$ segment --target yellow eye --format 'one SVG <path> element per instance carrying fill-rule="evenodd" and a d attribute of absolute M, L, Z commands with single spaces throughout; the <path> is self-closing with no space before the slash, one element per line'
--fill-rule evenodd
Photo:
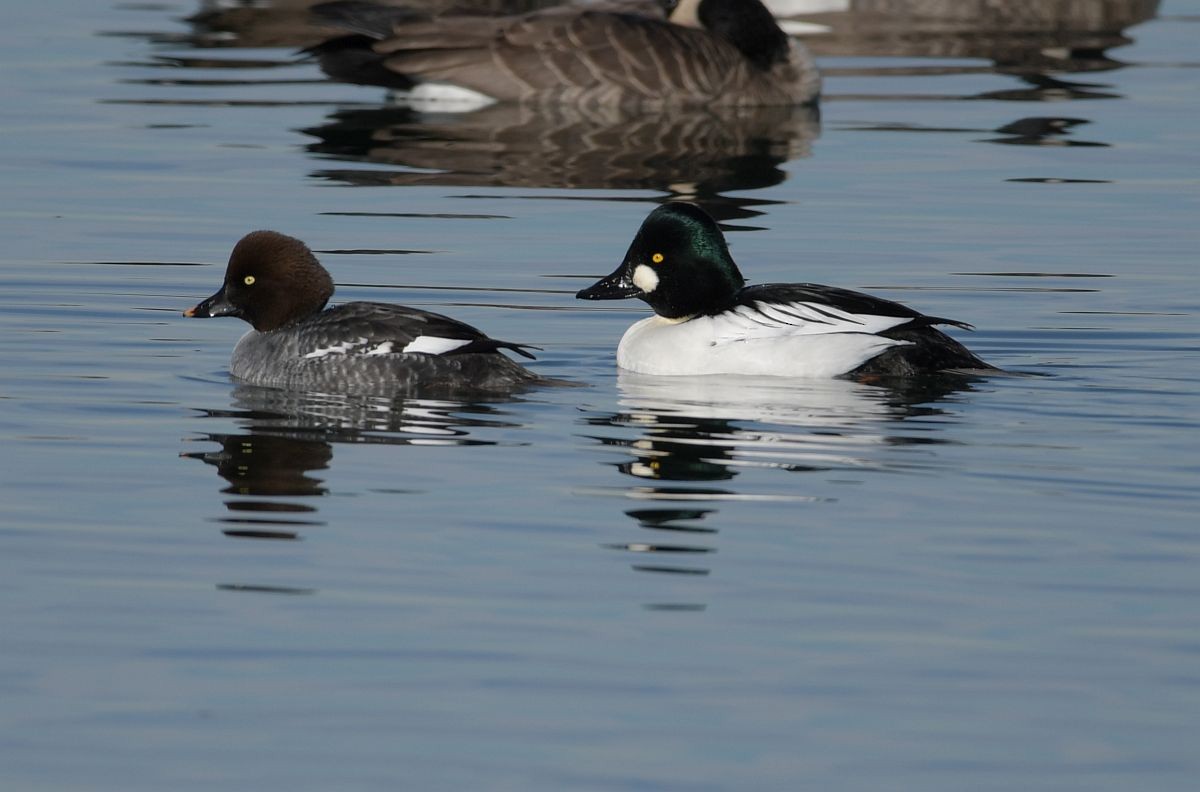
<path fill-rule="evenodd" d="M 655 264 L 661 264 L 664 260 L 664 255 L 661 253 L 654 253 L 651 257 L 651 261 Z"/>
<path fill-rule="evenodd" d="M 254 284 L 256 280 L 255 276 L 251 275 L 247 275 L 244 279 L 244 285 L 250 286 Z"/>

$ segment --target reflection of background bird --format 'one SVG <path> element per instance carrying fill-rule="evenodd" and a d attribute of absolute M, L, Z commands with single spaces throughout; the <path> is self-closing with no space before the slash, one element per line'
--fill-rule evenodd
<path fill-rule="evenodd" d="M 321 177 L 358 185 L 430 185 L 655 190 L 700 203 L 722 220 L 746 215 L 720 193 L 757 189 L 784 181 L 783 163 L 807 156 L 820 128 L 816 111 L 810 108 L 749 108 L 736 112 L 678 111 L 667 114 L 624 115 L 618 112 L 585 113 L 571 107 L 528 108 L 504 103 L 466 114 L 422 115 L 400 108 L 336 112 L 325 125 L 303 130 L 319 140 L 308 149 L 331 158 L 394 165 L 417 170 L 331 169 L 315 173 Z"/>
<path fill-rule="evenodd" d="M 1063 117 L 1023 117 L 1004 125 L 988 129 L 965 127 L 942 127 L 911 124 L 880 123 L 876 124 L 850 125 L 845 128 L 860 131 L 912 132 L 919 133 L 994 133 L 1002 136 L 979 141 L 1008 145 L 1071 147 L 1109 147 L 1108 143 L 1077 140 L 1063 137 L 1070 134 L 1074 127 L 1090 123 L 1087 119 Z"/>

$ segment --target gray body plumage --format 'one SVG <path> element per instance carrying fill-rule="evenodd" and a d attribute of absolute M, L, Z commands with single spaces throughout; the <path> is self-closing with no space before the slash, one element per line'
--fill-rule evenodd
<path fill-rule="evenodd" d="M 525 345 L 490 338 L 477 328 L 443 315 L 394 304 L 359 302 L 325 308 L 336 289 L 331 276 L 302 241 L 274 231 L 262 230 L 246 234 L 232 250 L 221 289 L 182 314 L 189 318 L 238 317 L 254 328 L 239 341 L 232 356 L 231 374 L 245 383 L 297 390 L 388 395 L 438 396 L 507 393 L 533 385 L 558 384 L 527 371 L 500 352 L 503 348 L 532 359 Z"/>
<path fill-rule="evenodd" d="M 417 392 L 421 395 L 510 392 L 523 386 L 537 384 L 544 380 L 503 355 L 499 348 L 518 349 L 517 345 L 491 339 L 470 326 L 444 316 L 396 305 L 356 301 L 329 309 L 296 324 L 265 332 L 251 330 L 236 344 L 230 364 L 233 377 L 250 384 L 302 390 L 367 393 Z M 420 336 L 465 341 L 460 348 L 439 354 L 401 351 Z"/>

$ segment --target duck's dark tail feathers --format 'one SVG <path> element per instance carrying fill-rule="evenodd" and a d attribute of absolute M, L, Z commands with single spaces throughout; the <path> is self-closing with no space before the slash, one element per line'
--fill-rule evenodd
<path fill-rule="evenodd" d="M 532 345 L 507 342 L 497 342 L 497 347 L 508 349 L 528 359 L 535 360 L 536 356 L 527 350 L 533 350 L 542 351 L 542 348 Z"/>
<path fill-rule="evenodd" d="M 939 317 L 929 317 L 923 316 L 917 323 L 922 326 L 947 325 L 957 327 L 964 330 L 971 331 L 975 329 L 973 325 L 962 321 Z"/>
<path fill-rule="evenodd" d="M 981 359 L 956 340 L 932 326 L 914 326 L 910 324 L 879 333 L 879 335 L 907 343 L 889 348 L 847 374 L 851 378 L 874 377 L 908 377 L 926 375 L 950 370 L 979 372 L 1000 370 Z M 941 319 L 931 319 L 935 322 L 949 324 L 970 329 L 970 325 Z"/>
<path fill-rule="evenodd" d="M 536 360 L 536 356 L 527 350 L 535 350 L 542 351 L 542 348 L 536 346 L 487 338 L 474 339 L 469 343 L 451 350 L 448 354 L 458 355 L 463 354 L 497 352 L 502 349 L 506 349 L 516 353 L 528 359 Z"/>

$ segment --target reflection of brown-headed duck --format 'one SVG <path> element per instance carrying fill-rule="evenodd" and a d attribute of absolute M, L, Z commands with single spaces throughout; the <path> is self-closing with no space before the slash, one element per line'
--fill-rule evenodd
<path fill-rule="evenodd" d="M 231 254 L 223 286 L 218 292 L 183 314 L 190 317 L 236 316 L 254 326 L 237 344 L 230 363 L 233 376 L 249 384 L 333 392 L 396 392 L 403 391 L 488 393 L 509 391 L 545 382 L 498 351 L 504 348 L 532 358 L 523 345 L 493 339 L 468 324 L 438 314 L 398 305 L 370 302 L 353 302 L 325 309 L 334 291 L 333 280 L 302 241 L 272 231 L 255 231 L 241 239 Z"/>
<path fill-rule="evenodd" d="M 781 30 L 769 10 L 758 0 L 661 0 L 652 14 L 643 10 L 644 2 L 634 6 L 569 4 L 515 16 L 447 16 L 432 18 L 419 12 L 361 2 L 332 2 L 313 7 L 318 19 L 354 33 L 312 48 L 325 72 L 342 81 L 424 91 L 433 86 L 453 86 L 483 100 L 634 106 L 720 105 L 725 106 L 795 105 L 816 101 L 821 84 L 809 53 Z"/>
<path fill-rule="evenodd" d="M 692 204 L 671 202 L 658 207 L 645 219 L 618 270 L 576 295 L 583 299 L 617 299 L 638 296 L 654 309 L 655 315 L 631 325 L 619 343 L 616 362 L 624 369 L 649 374 L 676 375 L 733 374 L 806 377 L 865 376 L 903 376 L 947 370 L 996 370 L 933 325 L 948 324 L 969 329 L 962 322 L 924 315 L 899 303 L 844 289 L 813 284 L 789 283 L 748 286 L 730 255 L 721 230 L 708 214 Z"/>

